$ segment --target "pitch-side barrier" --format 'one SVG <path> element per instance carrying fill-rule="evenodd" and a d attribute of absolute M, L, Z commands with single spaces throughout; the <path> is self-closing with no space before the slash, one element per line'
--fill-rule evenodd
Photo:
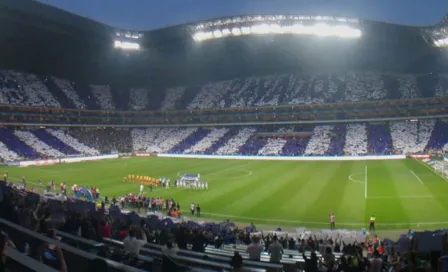
<path fill-rule="evenodd" d="M 394 155 L 372 156 L 253 156 L 231 155 L 209 155 L 187 154 L 168 154 L 162 153 L 157 155 L 158 157 L 181 158 L 209 159 L 219 159 L 242 160 L 262 160 L 295 161 L 349 161 L 372 160 L 397 160 L 404 159 L 407 157 L 404 155 Z"/>
<path fill-rule="evenodd" d="M 119 158 L 119 154 L 112 154 L 108 155 L 87 156 L 79 157 L 70 157 L 57 159 L 37 160 L 28 161 L 12 162 L 8 163 L 9 166 L 17 166 L 21 167 L 34 166 L 51 165 L 63 163 L 71 163 L 88 161 L 92 161 L 108 159 L 114 159 Z"/>

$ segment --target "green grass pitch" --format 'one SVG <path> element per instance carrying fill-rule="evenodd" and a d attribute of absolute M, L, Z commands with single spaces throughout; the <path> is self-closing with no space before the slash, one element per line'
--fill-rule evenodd
<path fill-rule="evenodd" d="M 448 182 L 423 164 L 412 159 L 391 161 L 331 161 L 333 162 L 221 160 L 187 159 L 150 157 L 148 158 L 133 158 L 22 168 L 8 167 L 9 179 L 18 181 L 22 175 L 26 176 L 30 186 L 37 186 L 38 179 L 43 179 L 45 183 L 52 179 L 59 183 L 67 181 L 70 186 L 74 184 L 99 187 L 103 196 L 119 196 L 129 192 L 138 193 L 139 184 L 123 183 L 123 177 L 130 174 L 157 177 L 161 176 L 168 177 L 173 181 L 182 173 L 201 174 L 201 178 L 209 182 L 209 191 L 196 191 L 172 188 L 168 190 L 160 188 L 151 193 L 145 187 L 145 194 L 151 196 L 172 197 L 181 203 L 181 210 L 187 210 L 192 202 L 201 204 L 204 217 L 218 221 L 228 219 L 238 222 L 251 222 L 275 226 L 286 226 L 320 228 L 328 228 L 328 218 L 330 213 L 335 212 L 337 219 L 337 227 L 359 229 L 368 227 L 368 217 L 375 215 L 377 228 L 386 230 L 414 228 L 448 228 Z"/>

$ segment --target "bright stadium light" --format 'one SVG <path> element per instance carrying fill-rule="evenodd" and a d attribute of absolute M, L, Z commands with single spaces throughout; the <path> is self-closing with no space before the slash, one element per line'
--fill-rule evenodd
<path fill-rule="evenodd" d="M 443 38 L 445 39 L 441 39 L 434 41 L 435 46 L 440 47 L 447 47 L 448 45 L 448 38 Z"/>
<path fill-rule="evenodd" d="M 140 50 L 140 46 L 139 44 L 135 42 L 131 42 L 121 41 L 116 40 L 114 43 L 114 47 L 119 49 L 128 50 Z"/>
<path fill-rule="evenodd" d="M 282 25 L 275 23 L 268 24 L 266 23 L 261 23 L 248 26 L 237 27 L 211 30 L 207 32 L 200 31 L 195 33 L 193 37 L 195 41 L 201 41 L 211 39 L 217 39 L 229 36 L 251 35 L 254 34 L 258 35 L 271 34 L 285 34 L 308 35 L 313 35 L 321 37 L 333 37 L 348 38 L 352 39 L 361 37 L 362 33 L 359 29 L 351 27 L 347 25 L 331 25 L 323 22 L 312 25 L 306 25 L 299 23 L 291 25 Z M 447 45 L 448 41 L 446 41 Z"/>

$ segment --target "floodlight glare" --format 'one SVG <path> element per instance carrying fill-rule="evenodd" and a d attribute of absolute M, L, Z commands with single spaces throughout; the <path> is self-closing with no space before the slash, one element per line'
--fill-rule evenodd
<path fill-rule="evenodd" d="M 128 50 L 140 50 L 140 45 L 137 43 L 133 42 L 119 41 L 117 39 L 114 43 L 114 47 L 119 49 Z"/>

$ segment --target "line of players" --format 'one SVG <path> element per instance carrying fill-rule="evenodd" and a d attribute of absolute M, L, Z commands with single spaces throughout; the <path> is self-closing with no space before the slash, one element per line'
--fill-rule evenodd
<path fill-rule="evenodd" d="M 184 188 L 196 190 L 208 190 L 208 182 L 196 181 L 187 181 L 180 179 L 178 180 L 176 180 L 174 185 L 175 185 L 176 188 Z"/>

